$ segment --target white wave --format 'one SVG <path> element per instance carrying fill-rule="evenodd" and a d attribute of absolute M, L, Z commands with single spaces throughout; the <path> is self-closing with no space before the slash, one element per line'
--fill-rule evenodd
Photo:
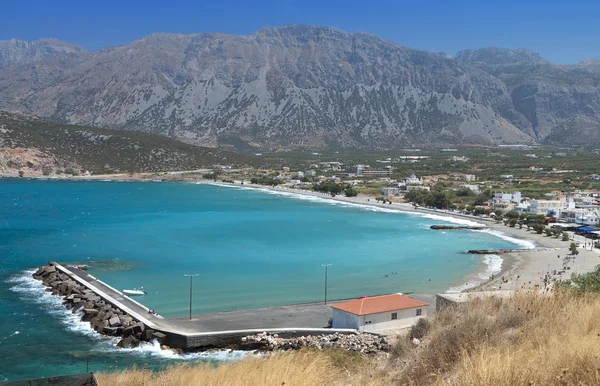
<path fill-rule="evenodd" d="M 487 269 L 483 272 L 479 274 L 479 277 L 484 280 L 488 280 L 492 275 L 496 275 L 500 273 L 502 269 L 503 260 L 501 256 L 493 254 L 488 255 L 484 255 L 483 262 L 487 265 Z"/>
<path fill-rule="evenodd" d="M 144 358 L 152 357 L 173 360 L 180 360 L 185 361 L 192 360 L 213 361 L 224 362 L 240 360 L 250 355 L 254 355 L 251 351 L 229 350 L 209 351 L 178 354 L 171 350 L 163 350 L 159 342 L 155 340 L 151 342 L 142 342 L 138 348 L 120 348 L 115 346 L 119 339 L 114 339 L 109 342 L 105 342 L 97 347 L 96 351 L 116 353 L 127 352 Z"/>
<path fill-rule="evenodd" d="M 82 311 L 74 314 L 64 306 L 62 297 L 54 295 L 47 291 L 42 282 L 35 279 L 32 276 L 36 269 L 25 271 L 8 279 L 6 283 L 15 284 L 9 289 L 21 295 L 23 300 L 35 302 L 47 313 L 57 318 L 65 327 L 66 331 L 86 336 L 99 342 L 95 350 L 106 352 L 126 352 L 144 357 L 154 357 L 168 359 L 187 360 L 232 361 L 241 359 L 250 354 L 250 352 L 237 350 L 226 350 L 211 352 L 188 353 L 181 355 L 169 350 L 162 350 L 158 342 L 143 342 L 138 348 L 130 349 L 124 349 L 116 346 L 121 338 L 103 336 L 92 329 L 90 323 L 80 321 Z M 10 336 L 19 334 L 18 330 Z"/>
<path fill-rule="evenodd" d="M 537 246 L 535 242 L 530 240 L 516 238 L 508 235 L 500 231 L 487 229 L 485 230 L 476 230 L 479 232 L 487 233 L 495 236 L 512 243 L 520 246 L 524 249 L 533 249 Z"/>
<path fill-rule="evenodd" d="M 353 207 L 375 212 L 392 213 L 402 214 L 437 220 L 461 225 L 476 226 L 483 226 L 483 224 L 470 220 L 435 214 L 418 212 L 414 212 L 396 208 L 389 208 L 367 204 L 343 201 L 338 200 L 326 197 L 321 197 L 307 193 L 299 193 L 287 191 L 281 191 L 264 187 L 232 185 L 223 184 L 211 182 L 197 182 L 194 184 L 205 184 L 222 187 L 259 191 L 264 193 L 318 203 L 323 203 L 336 206 L 347 207 Z"/>
<path fill-rule="evenodd" d="M 96 340 L 104 339 L 103 336 L 94 331 L 91 327 L 89 322 L 81 322 L 81 311 L 74 314 L 62 304 L 63 298 L 59 296 L 55 296 L 48 292 L 42 282 L 31 277 L 36 270 L 28 270 L 7 280 L 8 283 L 15 284 L 9 290 L 23 295 L 22 299 L 33 302 L 41 306 L 44 311 L 55 317 L 64 325 L 66 330 L 68 331 L 87 336 Z"/>
<path fill-rule="evenodd" d="M 477 277 L 468 279 L 468 281 L 461 285 L 454 287 L 449 288 L 446 292 L 449 293 L 456 293 L 464 291 L 468 289 L 476 287 L 488 280 L 493 276 L 491 275 L 496 275 L 502 272 L 502 268 L 503 260 L 501 256 L 492 254 L 482 256 L 482 262 L 486 265 L 486 269 L 484 271 L 477 274 Z"/>

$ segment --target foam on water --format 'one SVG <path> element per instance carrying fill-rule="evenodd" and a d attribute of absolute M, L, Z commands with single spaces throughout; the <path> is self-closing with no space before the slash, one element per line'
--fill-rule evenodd
<path fill-rule="evenodd" d="M 500 273 L 502 269 L 503 260 L 501 256 L 493 254 L 483 255 L 482 261 L 486 266 L 485 270 L 477 274 L 477 276 L 463 284 L 455 287 L 452 287 L 446 292 L 451 293 L 456 293 L 464 291 L 468 289 L 476 287 L 486 281 L 490 279 L 492 275 L 496 275 Z"/>
<path fill-rule="evenodd" d="M 533 249 L 537 246 L 534 241 L 529 240 L 516 238 L 508 235 L 500 231 L 487 229 L 483 230 L 475 230 L 478 232 L 482 232 L 486 233 L 491 234 L 502 239 L 518 245 L 526 249 Z"/>
<path fill-rule="evenodd" d="M 239 350 L 228 350 L 210 351 L 178 354 L 171 350 L 163 350 L 159 342 L 155 340 L 151 342 L 142 342 L 138 348 L 129 348 L 125 349 L 116 347 L 116 343 L 112 344 L 119 339 L 111 339 L 111 341 L 106 341 L 101 343 L 96 350 L 100 352 L 107 352 L 116 353 L 127 352 L 145 358 L 156 358 L 172 360 L 191 361 L 207 361 L 228 362 L 242 359 L 250 355 L 255 355 L 252 352 Z"/>
<path fill-rule="evenodd" d="M 53 295 L 45 290 L 46 288 L 41 281 L 34 279 L 32 276 L 36 269 L 32 270 L 28 270 L 7 280 L 7 283 L 16 284 L 9 289 L 12 291 L 21 294 L 23 299 L 37 303 L 46 312 L 57 318 L 65 327 L 68 331 L 89 337 L 96 340 L 103 339 L 101 335 L 97 333 L 93 330 L 88 322 L 84 322 L 80 321 L 81 313 L 74 314 L 64 306 L 62 297 Z"/>
<path fill-rule="evenodd" d="M 74 314 L 64 306 L 62 297 L 53 295 L 45 290 L 46 288 L 41 281 L 35 279 L 31 276 L 37 270 L 31 269 L 9 278 L 6 282 L 14 285 L 9 289 L 21 295 L 24 300 L 36 303 L 46 312 L 55 317 L 64 325 L 67 331 L 86 336 L 97 342 L 96 351 L 119 353 L 123 352 L 147 358 L 157 358 L 186 361 L 190 360 L 203 361 L 234 361 L 246 357 L 250 352 L 238 350 L 222 350 L 218 351 L 178 354 L 171 350 L 162 350 L 158 341 L 142 342 L 138 348 L 124 349 L 116 346 L 120 339 L 106 337 L 93 330 L 89 322 L 84 322 L 80 320 L 82 312 Z M 21 333 L 16 331 L 11 335 L 4 339 Z"/>
<path fill-rule="evenodd" d="M 249 187 L 245 186 L 229 185 L 211 182 L 198 182 L 195 184 L 207 184 L 215 186 L 258 191 L 270 194 L 307 201 L 321 203 L 325 203 L 330 205 L 346 207 L 355 207 L 374 212 L 393 213 L 397 213 L 416 216 L 423 218 L 438 220 L 461 225 L 472 226 L 483 226 L 480 223 L 470 220 L 435 214 L 427 213 L 413 212 L 395 208 L 386 208 L 378 206 L 351 202 L 341 201 L 330 198 L 314 196 L 314 195 L 298 193 L 286 191 L 281 191 L 260 187 Z"/>

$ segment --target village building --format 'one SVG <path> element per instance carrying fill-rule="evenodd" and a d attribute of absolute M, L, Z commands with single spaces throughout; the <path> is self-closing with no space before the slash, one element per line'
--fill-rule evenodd
<path fill-rule="evenodd" d="M 423 181 L 422 178 L 417 178 L 415 174 L 411 174 L 408 178 L 404 180 L 404 184 L 408 186 L 409 185 L 423 185 Z"/>
<path fill-rule="evenodd" d="M 344 328 L 355 329 L 368 332 L 373 332 L 410 327 L 420 319 L 426 317 L 428 303 L 400 294 L 390 294 L 381 296 L 369 297 L 365 297 L 350 301 L 332 305 L 332 328 Z"/>
<path fill-rule="evenodd" d="M 394 187 L 383 187 L 385 188 L 381 188 L 380 193 L 384 196 L 398 196 L 402 194 L 402 190 L 400 188 Z"/>
<path fill-rule="evenodd" d="M 495 193 L 493 198 L 492 201 L 494 205 L 500 204 L 519 203 L 520 203 L 522 198 L 520 192 L 514 192 L 506 193 L 500 192 L 502 193 Z"/>

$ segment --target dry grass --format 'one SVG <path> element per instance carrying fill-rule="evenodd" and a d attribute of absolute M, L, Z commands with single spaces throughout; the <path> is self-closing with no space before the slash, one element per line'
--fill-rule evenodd
<path fill-rule="evenodd" d="M 491 299 L 473 302 L 453 310 L 440 313 L 434 322 L 423 347 L 411 350 L 404 359 L 404 365 L 394 374 L 385 375 L 388 382 L 401 384 L 468 385 L 600 385 L 600 298 L 595 294 L 576 295 L 565 290 L 550 295 L 522 294 L 508 300 Z"/>
<path fill-rule="evenodd" d="M 423 385 L 600 385 L 600 297 L 595 294 L 578 294 L 562 291 L 549 295 L 522 294 L 508 300 L 489 299 L 475 302 L 440 313 L 432 322 L 430 328 L 419 347 L 412 345 L 406 337 L 400 339 L 393 358 L 384 361 L 369 359 L 364 356 L 335 350 L 320 352 L 307 350 L 272 356 L 266 359 L 250 359 L 217 367 L 202 365 L 193 367 L 181 366 L 154 374 L 143 370 L 131 370 L 124 373 L 101 375 L 101 385 L 127 386 L 214 385 L 375 385 L 407 384 Z"/>
<path fill-rule="evenodd" d="M 233 386 L 246 385 L 250 386 L 315 385 L 334 384 L 339 380 L 357 372 L 359 367 L 366 362 L 366 357 L 358 354 L 352 354 L 337 350 L 322 352 L 304 350 L 299 352 L 289 352 L 264 358 L 251 358 L 237 362 L 224 364 L 216 367 L 209 364 L 204 364 L 193 366 L 179 365 L 160 372 L 153 373 L 149 370 L 132 369 L 122 372 L 107 374 L 99 374 L 98 379 L 101 385 L 120 386 Z M 364 382 L 360 384 L 369 384 L 369 382 Z"/>

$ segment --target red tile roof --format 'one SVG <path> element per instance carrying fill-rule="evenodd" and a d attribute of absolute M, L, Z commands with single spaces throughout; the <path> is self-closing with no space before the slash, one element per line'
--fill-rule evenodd
<path fill-rule="evenodd" d="M 392 294 L 373 297 L 367 297 L 332 305 L 333 308 L 348 312 L 357 315 L 366 315 L 386 312 L 413 308 L 429 306 L 427 305 L 429 304 L 400 294 Z"/>

